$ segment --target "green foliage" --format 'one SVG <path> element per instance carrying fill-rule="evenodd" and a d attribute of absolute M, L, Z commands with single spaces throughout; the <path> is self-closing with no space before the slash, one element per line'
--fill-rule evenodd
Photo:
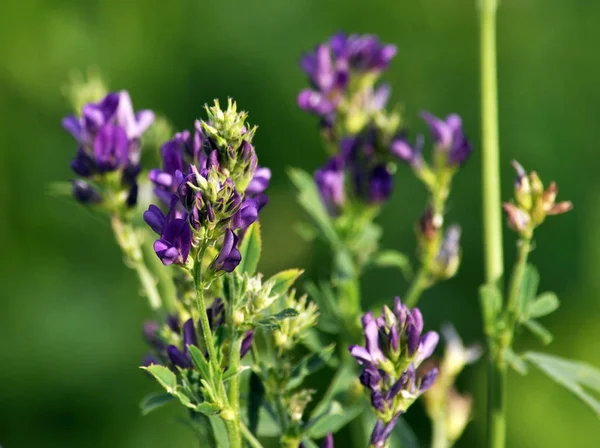
<path fill-rule="evenodd" d="M 294 317 L 298 315 L 298 311 L 292 308 L 287 308 L 275 314 L 270 315 L 262 318 L 256 321 L 255 324 L 261 327 L 265 327 L 271 330 L 275 330 L 280 328 L 279 322 L 284 319 Z"/>
<path fill-rule="evenodd" d="M 319 439 L 326 436 L 330 432 L 335 433 L 366 410 L 365 402 L 360 402 L 359 404 L 343 406 L 338 401 L 332 401 L 324 413 L 320 415 L 314 420 L 309 422 L 307 426 L 307 435 L 313 439 Z"/>
<path fill-rule="evenodd" d="M 168 393 L 152 393 L 143 398 L 140 403 L 140 407 L 142 415 L 144 416 L 148 414 L 154 410 L 159 408 L 175 400 L 174 396 Z"/>
<path fill-rule="evenodd" d="M 521 356 L 517 355 L 511 348 L 507 348 L 504 354 L 506 360 L 511 367 L 517 372 L 522 375 L 526 375 L 528 372 L 527 364 L 526 363 Z"/>
<path fill-rule="evenodd" d="M 250 275 L 255 275 L 262 250 L 262 242 L 260 226 L 258 220 L 249 227 L 244 237 L 240 246 L 240 252 L 242 256 L 241 262 L 237 269 L 243 273 L 247 273 Z"/>
<path fill-rule="evenodd" d="M 487 335 L 490 336 L 495 334 L 498 321 L 497 320 L 502 310 L 502 294 L 496 285 L 489 284 L 481 286 L 479 291 L 481 308 L 483 316 L 484 326 L 484 330 Z"/>
<path fill-rule="evenodd" d="M 524 326 L 535 336 L 539 339 L 542 344 L 546 345 L 551 343 L 553 339 L 553 335 L 541 324 L 534 320 L 530 319 L 524 322 Z"/>
<path fill-rule="evenodd" d="M 528 361 L 536 366 L 550 378 L 574 394 L 586 404 L 600 417 L 600 401 L 585 390 L 584 386 L 596 392 L 600 392 L 600 370 L 585 363 L 564 359 L 556 356 L 533 352 L 528 352 L 524 356 Z"/>
<path fill-rule="evenodd" d="M 532 318 L 536 318 L 545 316 L 555 311 L 559 307 L 560 303 L 558 298 L 555 293 L 549 292 L 545 292 L 538 296 L 536 300 L 529 305 L 528 311 L 528 315 Z"/>
<path fill-rule="evenodd" d="M 275 296 L 280 296 L 286 293 L 297 279 L 304 271 L 300 269 L 289 269 L 280 272 L 276 274 L 269 278 L 268 282 L 272 281 L 275 282 L 270 292 Z"/>
<path fill-rule="evenodd" d="M 299 363 L 295 367 L 292 372 L 290 381 L 288 383 L 288 389 L 293 389 L 301 385 L 306 377 L 314 373 L 326 365 L 329 360 L 332 356 L 335 348 L 333 344 L 322 349 L 318 352 L 307 355 L 301 359 Z"/>
<path fill-rule="evenodd" d="M 330 216 L 323 203 L 317 188 L 311 175 L 300 169 L 292 168 L 288 170 L 288 175 L 298 190 L 298 202 L 312 219 L 319 229 L 325 240 L 333 247 L 340 247 L 340 240 Z"/>
<path fill-rule="evenodd" d="M 530 304 L 535 300 L 539 285 L 539 274 L 536 268 L 532 265 L 528 264 L 525 269 L 521 282 L 517 299 L 517 308 L 519 311 L 519 321 L 525 321 L 529 310 Z"/>
<path fill-rule="evenodd" d="M 393 250 L 383 250 L 376 253 L 371 259 L 370 264 L 375 267 L 384 268 L 397 268 L 407 279 L 412 277 L 413 272 L 409 257 L 399 251 Z"/>

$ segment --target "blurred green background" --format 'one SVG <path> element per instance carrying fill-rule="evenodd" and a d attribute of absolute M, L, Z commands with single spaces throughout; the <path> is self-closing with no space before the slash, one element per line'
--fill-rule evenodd
<path fill-rule="evenodd" d="M 264 255 L 260 268 L 267 274 L 284 267 L 308 267 L 313 278 L 327 272 L 316 251 L 289 229 L 303 217 L 283 168 L 294 165 L 311 171 L 325 158 L 314 119 L 296 109 L 296 94 L 306 83 L 296 63 L 301 53 L 337 30 L 376 33 L 401 49 L 386 78 L 394 88 L 393 100 L 403 103 L 408 126 L 423 131 L 416 113 L 425 108 L 439 115 L 459 111 L 477 151 L 457 178 L 448 217 L 464 226 L 463 264 L 457 278 L 428 292 L 421 303 L 428 327 L 437 328 L 444 321 L 453 321 L 466 341 L 482 340 L 476 291 L 483 276 L 480 215 L 478 49 L 475 0 L 368 1 L 280 0 L 242 1 L 28 0 L 2 3 L 0 12 L 0 245 L 2 249 L 0 301 L 0 444 L 5 447 L 190 447 L 193 437 L 173 420 L 179 414 L 174 407 L 140 417 L 138 399 L 156 387 L 136 368 L 145 349 L 139 327 L 148 314 L 144 300 L 138 297 L 135 276 L 124 267 L 108 226 L 68 200 L 48 195 L 48 184 L 71 178 L 69 163 L 76 145 L 59 123 L 71 111 L 60 90 L 71 70 L 99 66 L 111 89 L 129 89 L 136 108 L 150 108 L 166 114 L 179 129 L 191 126 L 205 102 L 232 95 L 260 127 L 255 140 L 262 165 L 272 167 L 271 204 L 263 211 Z M 542 272 L 542 290 L 555 290 L 562 299 L 561 311 L 543 321 L 557 335 L 550 352 L 600 365 L 600 188 L 598 138 L 600 60 L 598 56 L 600 3 L 581 0 L 503 0 L 499 15 L 499 63 L 503 198 L 510 196 L 513 174 L 508 162 L 515 157 L 527 168 L 535 168 L 545 180 L 558 180 L 562 199 L 573 199 L 575 211 L 549 221 L 537 234 L 533 260 Z M 532 369 L 528 377 L 509 375 L 509 447 L 600 447 L 600 425 L 596 417 L 569 394 Z M 406 167 L 400 166 L 394 195 L 381 217 L 385 246 L 414 254 L 413 222 L 424 206 L 424 190 Z M 462 376 L 461 387 L 476 394 L 477 415 L 459 445 L 481 447 L 484 433 L 485 370 L 481 364 Z M 392 271 L 367 275 L 363 284 L 364 295 L 372 304 L 405 292 L 406 282 Z M 419 404 L 408 416 L 424 442 L 429 435 Z M 507 261 L 514 256 L 514 235 L 504 232 Z M 525 334 L 522 346 L 540 348 Z"/>

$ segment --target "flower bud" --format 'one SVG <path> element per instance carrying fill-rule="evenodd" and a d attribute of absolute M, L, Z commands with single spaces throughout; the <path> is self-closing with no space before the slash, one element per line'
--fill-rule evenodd
<path fill-rule="evenodd" d="M 523 209 L 528 210 L 532 207 L 533 201 L 531 187 L 527 174 L 523 167 L 516 161 L 512 160 L 512 164 L 515 169 L 517 173 L 515 180 L 515 197 L 517 204 L 523 208 Z"/>
<path fill-rule="evenodd" d="M 503 203 L 503 209 L 507 217 L 508 223 L 510 228 L 523 235 L 529 235 L 531 232 L 531 219 L 528 213 L 523 210 L 517 206 L 511 203 Z"/>

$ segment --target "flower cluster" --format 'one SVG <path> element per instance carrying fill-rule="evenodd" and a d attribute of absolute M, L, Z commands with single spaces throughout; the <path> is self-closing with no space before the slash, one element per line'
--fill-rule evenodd
<path fill-rule="evenodd" d="M 371 437 L 371 444 L 376 448 L 383 447 L 399 417 L 412 403 L 434 383 L 438 372 L 436 368 L 425 371 L 417 368 L 432 354 L 439 340 L 438 333 L 431 331 L 423 334 L 423 317 L 417 308 L 410 310 L 396 297 L 393 311 L 384 305 L 382 315 L 376 319 L 370 311 L 362 317 L 362 321 L 366 343 L 365 347 L 355 345 L 350 347 L 350 352 L 362 367 L 360 382 L 370 393 L 373 410 L 379 419 Z"/>
<path fill-rule="evenodd" d="M 472 151 L 472 145 L 465 135 L 462 128 L 462 119 L 456 114 L 449 115 L 443 120 L 427 112 L 423 112 L 421 116 L 428 126 L 434 142 L 434 161 L 435 169 L 451 169 L 463 165 L 467 160 Z M 411 166 L 418 172 L 429 169 L 422 156 L 422 151 L 424 140 L 422 136 L 417 137 L 416 145 L 410 145 L 407 141 L 405 135 L 400 135 L 392 141 L 391 151 L 400 159 Z M 428 173 L 423 173 L 422 176 L 428 177 Z"/>
<path fill-rule="evenodd" d="M 213 261 L 212 266 L 215 271 L 232 272 L 242 259 L 238 245 L 242 232 L 258 218 L 258 213 L 267 202 L 266 190 L 271 176 L 270 169 L 258 167 L 256 154 L 252 141 L 256 128 L 247 129 L 245 112 L 238 112 L 235 102 L 229 100 L 228 107 L 224 112 L 217 101 L 213 107 L 207 108 L 208 121 L 196 121 L 193 133 L 186 131 L 178 133 L 161 147 L 162 168 L 151 170 L 149 174 L 156 195 L 163 206 L 168 206 L 168 212 L 164 213 L 158 205 L 151 205 L 144 215 L 145 222 L 161 237 L 155 242 L 154 250 L 165 265 L 174 264 L 186 265 L 191 249 L 220 242 L 220 251 Z"/>
<path fill-rule="evenodd" d="M 388 114 L 384 110 L 390 95 L 390 88 L 386 85 L 376 87 L 375 83 L 397 52 L 395 46 L 382 44 L 375 35 L 345 35 L 340 32 L 302 58 L 301 65 L 309 78 L 312 88 L 303 90 L 298 97 L 298 105 L 303 109 L 321 117 L 321 125 L 329 141 L 336 149 L 336 154 L 313 174 L 324 203 L 332 216 L 338 215 L 348 200 L 355 199 L 368 204 L 379 204 L 389 197 L 393 188 L 392 175 L 393 168 L 389 164 L 389 142 L 399 126 L 399 117 L 396 113 Z"/>
<path fill-rule="evenodd" d="M 79 116 L 68 116 L 63 121 L 63 126 L 75 139 L 79 145 L 77 153 L 71 164 L 71 169 L 82 178 L 72 181 L 73 195 L 79 201 L 85 203 L 95 203 L 106 202 L 106 206 L 114 210 L 122 206 L 131 207 L 136 204 L 138 191 L 137 177 L 140 171 L 141 137 L 155 119 L 152 111 L 144 110 L 134 113 L 130 96 L 125 90 L 118 93 L 109 93 L 101 101 L 84 105 Z"/>
<path fill-rule="evenodd" d="M 189 350 L 190 345 L 200 347 L 197 328 L 201 328 L 201 321 L 196 328 L 193 318 L 188 318 L 182 325 L 182 319 L 177 315 L 169 315 L 162 327 L 155 321 L 149 321 L 144 324 L 144 336 L 153 351 L 143 360 L 143 365 L 147 366 L 153 364 L 166 365 L 173 369 L 192 369 L 193 365 Z M 225 323 L 224 303 L 220 298 L 216 298 L 207 310 L 209 324 L 212 332 Z M 254 331 L 249 331 L 244 334 L 240 354 L 242 358 L 246 355 L 252 346 Z M 208 360 L 208 352 L 204 351 L 205 356 Z"/>
<path fill-rule="evenodd" d="M 556 203 L 556 199 L 558 192 L 558 187 L 554 181 L 545 189 L 543 184 L 535 170 L 528 174 L 519 163 L 513 160 L 513 166 L 517 173 L 515 181 L 515 202 L 511 203 L 507 202 L 503 204 L 504 211 L 508 219 L 509 226 L 525 238 L 531 238 L 534 229 L 542 223 L 547 216 L 561 214 L 569 211 L 574 207 L 570 201 L 565 201 Z"/>

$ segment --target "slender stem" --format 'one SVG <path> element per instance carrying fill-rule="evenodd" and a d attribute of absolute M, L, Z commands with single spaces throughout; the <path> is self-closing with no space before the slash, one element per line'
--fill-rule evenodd
<path fill-rule="evenodd" d="M 141 248 L 142 243 L 135 231 L 130 224 L 123 221 L 120 216 L 114 215 L 111 218 L 111 225 L 117 241 L 126 259 L 126 264 L 137 272 L 138 277 L 152 310 L 157 311 L 162 308 L 162 301 L 157 286 L 156 280 L 146 265 Z"/>
<path fill-rule="evenodd" d="M 496 55 L 496 22 L 497 0 L 480 0 L 481 4 L 480 19 L 480 53 L 481 75 L 481 108 L 482 130 L 482 172 L 483 194 L 483 217 L 485 260 L 486 282 L 490 284 L 500 284 L 503 274 L 503 257 L 499 155 L 498 117 L 497 78 Z"/>
<path fill-rule="evenodd" d="M 209 355 L 209 362 L 213 368 L 213 373 L 216 373 L 219 369 L 216 349 L 213 338 L 208 318 L 206 304 L 204 298 L 204 286 L 202 280 L 202 261 L 206 247 L 203 246 L 194 265 L 194 272 L 193 274 L 197 296 L 197 303 L 204 341 Z"/>
<path fill-rule="evenodd" d="M 517 259 L 513 271 L 509 288 L 507 308 L 508 315 L 507 317 L 511 334 L 518 314 L 519 298 L 520 289 L 527 264 L 528 256 L 531 250 L 531 238 L 522 238 L 518 244 L 518 250 Z"/>
<path fill-rule="evenodd" d="M 423 264 L 420 268 L 407 293 L 405 297 L 405 302 L 406 306 L 410 308 L 416 306 L 423 292 L 429 287 L 431 283 L 429 277 L 429 271 L 428 267 Z"/>
<path fill-rule="evenodd" d="M 234 415 L 234 432 L 239 435 L 241 429 L 240 425 L 241 421 L 239 400 L 240 390 L 240 375 L 235 373 L 229 382 L 229 387 L 228 394 L 230 407 Z M 232 337 L 229 361 L 229 367 L 233 372 L 237 372 L 239 368 L 242 339 L 239 335 L 235 334 Z"/>
<path fill-rule="evenodd" d="M 263 448 L 262 444 L 259 441 L 251 432 L 246 426 L 243 422 L 240 422 L 240 426 L 241 432 L 245 440 L 247 441 L 251 448 Z"/>
<path fill-rule="evenodd" d="M 229 439 L 229 448 L 242 448 L 242 439 L 239 420 L 234 419 L 232 420 L 224 420 L 226 427 Z"/>

